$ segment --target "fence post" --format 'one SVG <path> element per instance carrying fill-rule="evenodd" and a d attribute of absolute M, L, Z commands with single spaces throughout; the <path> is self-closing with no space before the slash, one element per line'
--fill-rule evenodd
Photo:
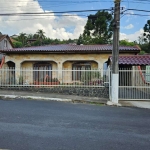
<path fill-rule="evenodd" d="M 19 75 L 21 75 L 20 72 L 20 65 L 21 67 L 20 63 L 16 63 L 15 70 L 15 76 L 16 84 L 19 84 L 19 80 L 21 76 Z"/>
<path fill-rule="evenodd" d="M 108 69 L 108 76 L 109 88 L 109 100 L 111 100 L 111 71 L 109 66 Z"/>
<path fill-rule="evenodd" d="M 58 63 L 58 79 L 61 84 L 62 82 L 62 68 L 63 68 L 62 64 L 63 66 L 62 62 L 58 62 L 57 65 Z"/>

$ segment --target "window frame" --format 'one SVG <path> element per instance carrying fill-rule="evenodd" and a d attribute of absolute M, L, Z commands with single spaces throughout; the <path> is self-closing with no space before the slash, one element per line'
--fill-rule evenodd
<path fill-rule="evenodd" d="M 35 63 L 33 66 L 33 80 L 36 81 L 44 82 L 46 76 L 48 76 L 51 80 L 52 78 L 52 64 L 51 63 L 43 62 L 37 62 L 39 63 Z"/>
<path fill-rule="evenodd" d="M 72 81 L 81 81 L 82 80 L 81 77 L 83 72 L 85 77 L 87 75 L 87 71 L 84 72 L 84 70 L 91 70 L 91 63 L 87 62 L 78 62 L 73 64 L 72 65 Z M 81 70 L 83 71 L 80 71 Z M 91 76 L 90 77 L 91 79 Z"/>

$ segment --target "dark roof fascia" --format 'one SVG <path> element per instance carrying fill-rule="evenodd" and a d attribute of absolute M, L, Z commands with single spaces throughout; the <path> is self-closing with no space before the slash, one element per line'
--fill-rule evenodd
<path fill-rule="evenodd" d="M 101 51 L 7 51 L 3 50 L 5 51 L 1 51 L 2 53 L 11 54 L 38 54 L 36 53 L 41 54 L 50 54 L 48 53 L 53 54 L 65 54 L 63 53 L 70 54 L 88 54 L 86 53 L 90 54 L 94 54 L 107 53 L 112 53 L 112 51 L 111 50 Z M 136 54 L 140 52 L 139 50 L 132 50 L 134 51 L 128 50 L 130 51 L 124 50 L 126 51 L 121 51 L 118 53 L 135 53 Z"/>

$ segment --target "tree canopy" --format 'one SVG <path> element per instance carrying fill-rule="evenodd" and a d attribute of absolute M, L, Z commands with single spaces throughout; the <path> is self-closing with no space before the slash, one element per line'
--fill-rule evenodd
<path fill-rule="evenodd" d="M 119 43 L 120 45 L 125 46 L 134 46 L 138 43 L 134 42 L 130 42 L 127 40 L 120 40 Z"/>
<path fill-rule="evenodd" d="M 150 20 L 148 20 L 143 29 L 144 29 L 144 35 L 143 33 L 144 37 L 144 41 L 150 43 Z"/>
<path fill-rule="evenodd" d="M 150 53 L 150 20 L 147 20 L 147 22 L 144 27 L 143 30 L 144 28 L 144 35 L 143 33 L 145 43 L 141 46 L 144 48 L 144 51 Z"/>
<path fill-rule="evenodd" d="M 110 42 L 113 34 L 113 30 L 112 26 L 113 22 L 113 18 L 112 15 L 107 12 L 103 11 L 99 11 L 94 15 L 90 15 L 88 18 L 86 25 L 85 25 L 83 34 L 81 34 L 78 40 L 78 43 L 76 44 L 106 44 Z"/>
<path fill-rule="evenodd" d="M 44 34 L 46 33 L 42 30 L 40 29 L 34 34 L 32 34 L 20 33 L 18 37 L 13 39 L 16 41 L 13 41 L 13 46 L 16 48 L 23 47 L 38 46 L 52 44 L 64 44 L 77 43 L 77 39 L 74 39 L 62 40 L 55 38 L 57 39 L 52 39 L 48 37 L 47 38 Z"/>
<path fill-rule="evenodd" d="M 26 44 L 27 38 L 27 34 L 22 32 L 22 33 L 19 34 L 18 38 L 19 42 L 21 42 L 24 47 Z"/>

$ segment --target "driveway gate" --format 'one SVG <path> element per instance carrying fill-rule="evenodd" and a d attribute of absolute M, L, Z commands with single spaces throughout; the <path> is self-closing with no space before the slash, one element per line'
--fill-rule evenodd
<path fill-rule="evenodd" d="M 136 66 L 134 67 L 131 68 L 133 69 L 123 70 L 119 70 L 119 100 L 150 100 L 150 69 L 149 67 L 145 67 L 142 71 L 141 68 L 142 67 Z"/>

